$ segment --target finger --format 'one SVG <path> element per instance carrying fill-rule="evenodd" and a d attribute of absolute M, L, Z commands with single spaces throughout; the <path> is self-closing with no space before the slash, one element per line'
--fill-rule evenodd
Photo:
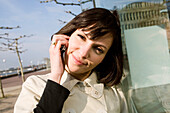
<path fill-rule="evenodd" d="M 52 43 L 49 49 L 49 51 L 51 54 L 56 54 L 57 53 L 60 54 L 61 50 L 63 51 L 64 50 L 64 52 L 68 46 L 68 41 L 67 40 L 63 40 L 61 41 L 60 39 L 56 44 L 56 45 L 53 45 Z M 62 46 L 65 46 L 65 48 L 61 49 L 62 48 Z M 65 49 L 65 50 L 64 49 Z"/>
<path fill-rule="evenodd" d="M 67 39 L 68 41 L 69 37 L 70 36 L 59 34 L 55 35 L 52 35 L 51 41 L 52 40 L 54 39 L 55 41 L 56 38 L 61 39 Z"/>
<path fill-rule="evenodd" d="M 64 39 L 60 40 L 56 39 L 57 40 L 53 40 L 51 43 L 52 46 L 56 46 L 59 40 L 60 41 L 65 43 L 67 44 L 63 44 L 67 47 L 68 47 L 68 40 Z"/>
<path fill-rule="evenodd" d="M 67 49 L 68 45 L 68 41 L 63 41 L 59 40 L 56 46 L 57 51 L 58 50 L 61 50 L 62 46 L 65 46 Z"/>
<path fill-rule="evenodd" d="M 55 46 L 57 43 L 57 41 L 52 41 L 51 44 Z"/>
<path fill-rule="evenodd" d="M 51 42 L 51 45 L 55 47 L 58 43 L 58 41 L 61 41 L 61 44 L 67 47 L 68 47 L 68 45 L 69 41 L 65 39 L 62 40 L 54 41 Z"/>
<path fill-rule="evenodd" d="M 66 39 L 64 36 L 64 38 L 58 35 L 54 37 L 51 42 L 52 45 L 56 45 L 59 40 L 61 41 L 65 41 L 68 42 L 68 38 L 70 37 L 66 37 Z"/>

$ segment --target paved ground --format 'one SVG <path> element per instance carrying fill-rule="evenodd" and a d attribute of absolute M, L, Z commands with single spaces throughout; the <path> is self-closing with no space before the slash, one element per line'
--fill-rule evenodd
<path fill-rule="evenodd" d="M 0 113 L 13 113 L 13 107 L 20 92 L 22 83 L 21 77 L 16 76 L 14 77 L 3 79 L 2 78 L 2 83 L 5 96 L 6 96 L 5 98 L 1 98 L 2 97 L 2 93 L 0 92 Z M 42 70 L 44 71 L 31 72 L 33 73 L 25 74 L 25 76 L 26 78 L 31 75 L 36 75 L 45 74 L 51 72 L 48 70 Z"/>

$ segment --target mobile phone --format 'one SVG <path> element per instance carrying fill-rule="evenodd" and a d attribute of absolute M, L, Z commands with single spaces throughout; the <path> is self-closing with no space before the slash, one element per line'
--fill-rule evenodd
<path fill-rule="evenodd" d="M 65 45 L 61 45 L 60 52 L 61 50 L 61 54 L 63 61 L 64 63 L 65 61 L 65 53 L 66 49 L 67 49 Z M 51 37 L 51 42 L 53 38 L 54 34 L 55 35 L 54 33 Z"/>
<path fill-rule="evenodd" d="M 63 45 L 62 44 L 60 49 L 61 53 L 61 56 L 64 63 L 65 63 L 65 55 L 66 47 Z"/>
<path fill-rule="evenodd" d="M 63 52 L 65 52 L 66 49 L 65 45 L 61 45 L 60 51 Z"/>

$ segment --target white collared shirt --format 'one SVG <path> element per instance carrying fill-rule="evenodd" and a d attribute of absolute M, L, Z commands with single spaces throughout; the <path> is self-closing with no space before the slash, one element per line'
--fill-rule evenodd
<path fill-rule="evenodd" d="M 63 109 L 63 113 L 120 113 L 122 110 L 121 105 L 122 107 L 121 102 L 123 100 L 120 100 L 122 96 L 122 94 L 123 93 L 118 94 L 118 91 L 114 88 L 106 87 L 105 88 L 103 83 L 98 83 L 97 80 L 97 76 L 95 72 L 94 72 L 87 78 L 83 81 L 80 81 L 76 79 L 71 76 L 65 71 L 61 79 L 60 85 L 62 85 L 68 89 L 69 91 L 70 89 L 70 94 L 64 105 Z M 125 104 L 124 108 L 126 106 Z M 121 96 L 119 95 L 121 94 Z M 125 109 L 127 109 L 126 107 Z"/>
<path fill-rule="evenodd" d="M 104 87 L 104 83 L 97 83 L 97 78 L 96 73 L 93 72 L 88 78 L 83 81 L 80 81 L 76 79 L 71 76 L 65 71 L 61 79 L 61 80 L 60 84 L 70 90 L 70 94 L 66 101 L 65 102 L 62 111 L 62 113 L 128 113 L 125 99 L 122 93 L 114 88 L 108 87 Z M 30 76 L 23 85 L 22 88 L 22 92 L 21 90 L 20 96 L 17 101 L 21 104 L 17 104 L 20 105 L 24 104 L 23 108 L 24 107 L 26 106 L 25 110 L 21 113 L 33 113 L 33 110 L 36 106 L 42 95 L 47 82 L 48 74 L 46 75 Z M 21 102 L 19 98 L 25 98 L 24 100 L 26 101 L 22 102 Z"/>

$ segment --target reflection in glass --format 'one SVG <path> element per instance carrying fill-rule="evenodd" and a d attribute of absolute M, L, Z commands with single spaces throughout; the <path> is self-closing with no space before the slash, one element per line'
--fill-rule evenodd
<path fill-rule="evenodd" d="M 124 77 L 122 82 L 121 87 L 125 94 L 126 98 L 128 102 L 129 112 L 132 113 L 169 113 L 170 111 L 170 51 L 170 25 L 169 21 L 170 13 L 170 0 L 96 0 L 96 7 L 101 7 L 106 8 L 110 10 L 117 9 L 119 13 L 121 25 L 122 34 L 122 38 L 124 57 Z"/>

